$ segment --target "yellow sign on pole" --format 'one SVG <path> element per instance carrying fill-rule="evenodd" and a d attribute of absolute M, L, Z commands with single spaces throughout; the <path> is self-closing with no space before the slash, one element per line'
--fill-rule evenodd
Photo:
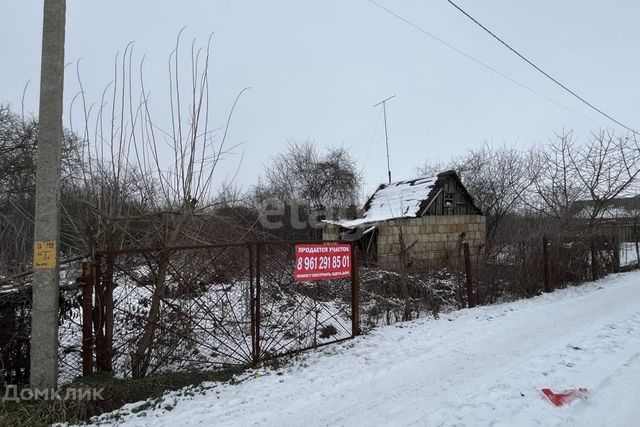
<path fill-rule="evenodd" d="M 34 244 L 33 265 L 34 269 L 52 269 L 56 267 L 56 258 L 57 254 L 56 249 L 56 241 L 46 241 L 44 242 L 35 242 Z"/>

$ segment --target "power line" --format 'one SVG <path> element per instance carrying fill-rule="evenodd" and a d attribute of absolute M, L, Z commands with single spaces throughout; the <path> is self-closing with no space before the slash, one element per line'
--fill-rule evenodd
<path fill-rule="evenodd" d="M 573 96 L 589 107 L 615 123 L 629 131 L 635 134 L 639 133 L 632 128 L 622 123 L 588 101 L 583 97 L 572 90 L 542 69 L 518 51 L 512 47 L 506 42 L 468 13 L 451 0 L 446 0 L 454 7 L 508 49 L 547 78 Z"/>
<path fill-rule="evenodd" d="M 506 80 L 547 101 L 586 120 L 599 124 L 599 122 L 558 102 L 551 98 L 514 79 L 484 62 L 476 58 L 446 41 L 426 30 L 426 29 L 391 10 L 374 0 L 366 0 L 370 3 L 392 16 L 417 30 L 427 36 L 465 57 Z"/>

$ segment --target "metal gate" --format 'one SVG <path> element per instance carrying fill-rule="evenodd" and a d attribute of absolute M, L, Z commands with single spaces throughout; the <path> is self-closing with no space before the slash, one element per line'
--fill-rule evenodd
<path fill-rule="evenodd" d="M 359 282 L 356 250 L 352 247 L 351 278 L 303 282 L 293 281 L 295 244 L 325 242 L 255 242 L 225 245 L 207 245 L 158 249 L 154 248 L 98 252 L 92 264 L 85 264 L 83 302 L 83 370 L 85 375 L 90 374 L 95 366 L 99 370 L 131 374 L 142 367 L 144 374 L 163 371 L 206 370 L 222 366 L 254 364 L 275 357 L 302 351 L 347 339 L 359 334 Z"/>

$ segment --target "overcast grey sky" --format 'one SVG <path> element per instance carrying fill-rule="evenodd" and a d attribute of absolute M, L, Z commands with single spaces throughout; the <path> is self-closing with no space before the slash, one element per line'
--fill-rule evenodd
<path fill-rule="evenodd" d="M 343 144 L 349 147 L 364 170 L 367 191 L 387 178 L 383 128 L 379 110 L 372 107 L 377 101 L 397 93 L 388 110 L 392 173 L 395 180 L 413 176 L 414 168 L 426 160 L 443 161 L 485 141 L 523 146 L 546 141 L 555 129 L 572 128 L 584 139 L 590 129 L 612 125 L 533 71 L 460 14 L 444 0 L 377 1 L 502 72 L 580 114 L 574 114 L 519 87 L 431 39 L 364 0 L 175 1 L 157 0 L 113 0 L 107 1 L 67 0 L 67 63 L 82 58 L 81 71 L 90 100 L 98 101 L 103 87 L 111 80 L 114 55 L 133 40 L 137 54 L 146 54 L 146 83 L 152 94 L 153 108 L 164 109 L 168 93 L 166 62 L 179 28 L 186 26 L 185 41 L 196 38 L 204 44 L 210 32 L 214 32 L 213 79 L 214 122 L 220 126 L 238 91 L 247 86 L 253 87 L 238 105 L 230 136 L 232 143 L 243 143 L 218 176 L 231 173 L 244 152 L 238 183 L 246 187 L 256 181 L 261 166 L 290 139 L 313 139 L 321 146 Z M 634 1 L 566 0 L 509 1 L 505 0 L 459 1 L 460 5 L 559 79 L 626 124 L 640 128 L 635 106 L 640 90 L 637 80 L 640 3 Z M 27 110 L 37 112 L 42 15 L 42 0 L 0 0 L 0 64 L 0 102 L 9 102 L 19 110 L 23 86 L 31 78 L 25 102 Z M 70 70 L 65 85 L 67 102 L 78 92 L 74 68 Z M 157 123 L 161 127 L 170 128 L 170 123 Z"/>

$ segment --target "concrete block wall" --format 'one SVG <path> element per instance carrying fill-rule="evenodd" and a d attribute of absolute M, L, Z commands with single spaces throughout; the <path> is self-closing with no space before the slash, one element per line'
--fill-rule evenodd
<path fill-rule="evenodd" d="M 409 254 L 416 268 L 434 266 L 445 263 L 457 262 L 462 258 L 460 233 L 465 233 L 464 240 L 469 243 L 471 255 L 476 255 L 485 244 L 486 230 L 486 217 L 479 215 L 451 215 L 449 216 L 426 216 L 418 218 L 410 218 L 398 219 L 377 223 L 378 231 L 378 245 L 377 249 L 378 263 L 382 266 L 392 268 L 398 262 L 400 227 L 402 230 L 403 238 L 406 245 L 417 242 Z M 323 240 L 329 240 L 338 239 L 338 227 L 328 224 L 323 230 Z"/>
<path fill-rule="evenodd" d="M 469 243 L 471 255 L 476 255 L 485 243 L 486 229 L 486 220 L 484 216 L 478 215 L 452 215 L 450 216 L 427 216 L 418 218 L 398 219 L 379 224 L 378 245 L 378 257 L 380 264 L 391 266 L 397 261 L 397 255 L 400 248 L 399 239 L 401 227 L 404 241 L 406 245 L 417 242 L 409 254 L 416 267 L 431 265 L 446 262 L 456 262 L 461 256 L 461 233 L 465 234 L 464 240 Z"/>
<path fill-rule="evenodd" d="M 339 228 L 337 225 L 331 224 L 325 224 L 322 230 L 322 236 L 323 240 L 339 240 Z"/>

